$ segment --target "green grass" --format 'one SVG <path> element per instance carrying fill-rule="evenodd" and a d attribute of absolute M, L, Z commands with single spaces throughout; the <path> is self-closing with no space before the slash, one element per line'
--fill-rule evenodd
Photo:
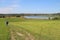
<path fill-rule="evenodd" d="M 5 23 L 4 19 L 0 19 L 0 40 L 9 40 L 9 29 L 5 24 Z"/>
<path fill-rule="evenodd" d="M 19 21 L 17 22 L 24 21 L 19 18 L 0 18 L 0 40 L 10 40 L 10 33 L 9 29 L 10 29 L 8 25 L 7 27 L 5 23 L 8 19 L 9 22 L 15 22 Z"/>
<path fill-rule="evenodd" d="M 9 29 L 10 28 L 5 25 L 5 21 L 8 20 L 9 22 L 9 26 L 14 28 L 11 29 L 13 29 L 15 28 L 13 27 L 18 28 L 17 30 L 19 30 L 19 27 L 21 29 L 22 28 L 27 31 L 31 33 L 36 39 L 34 40 L 60 40 L 60 20 L 37 20 L 31 19 L 27 19 L 13 18 L 3 18 L 5 19 L 1 18 L 0 19 L 0 40 L 9 40 L 9 36 L 10 38 L 9 34 L 9 32 L 10 34 Z"/>
<path fill-rule="evenodd" d="M 22 22 L 13 22 L 12 24 L 12 21 L 10 25 L 13 25 L 17 27 L 18 28 L 23 28 L 32 34 L 36 37 L 36 40 L 40 40 L 38 39 L 45 40 L 60 40 L 60 20 L 26 20 Z"/>

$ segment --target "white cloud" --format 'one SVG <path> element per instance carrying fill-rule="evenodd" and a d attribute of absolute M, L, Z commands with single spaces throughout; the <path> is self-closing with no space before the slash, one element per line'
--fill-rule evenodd
<path fill-rule="evenodd" d="M 8 6 L 8 5 L 5 7 L 0 7 L 0 13 L 12 13 L 12 12 L 20 7 L 17 0 L 14 1 L 15 0 L 11 0 L 13 1 L 12 3 L 14 4 L 12 4 Z M 4 0 L 0 0 L 1 1 L 6 1 Z"/>
<path fill-rule="evenodd" d="M 13 11 L 19 7 L 19 5 L 10 5 L 12 6 L 4 7 L 0 8 L 0 13 L 12 13 L 12 11 Z"/>

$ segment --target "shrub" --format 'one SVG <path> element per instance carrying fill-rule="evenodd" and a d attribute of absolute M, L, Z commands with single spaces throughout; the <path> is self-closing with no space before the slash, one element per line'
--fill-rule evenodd
<path fill-rule="evenodd" d="M 54 20 L 60 20 L 60 17 L 53 17 L 55 18 L 51 18 Z"/>

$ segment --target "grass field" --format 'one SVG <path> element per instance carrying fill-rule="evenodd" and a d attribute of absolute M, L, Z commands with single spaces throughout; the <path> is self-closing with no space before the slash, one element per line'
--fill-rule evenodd
<path fill-rule="evenodd" d="M 9 29 L 11 29 L 14 33 L 13 33 L 15 36 L 17 40 L 25 40 L 26 37 L 28 37 L 28 35 L 27 35 L 28 33 L 30 33 L 30 36 L 29 37 L 30 39 L 33 39 L 34 36 L 34 40 L 60 40 L 60 20 L 34 20 L 34 19 L 20 19 L 20 18 L 8 18 L 8 19 L 0 19 L 0 40 L 9 40 L 10 35 L 9 34 L 10 34 L 10 32 Z M 9 20 L 9 26 L 7 28 L 5 24 L 5 22 L 6 20 Z M 19 36 L 16 34 L 16 32 L 19 32 L 20 34 L 23 34 Z M 28 32 L 27 34 L 26 32 Z M 22 35 L 24 35 L 22 36 Z M 32 36 L 31 36 L 32 35 Z M 33 36 L 33 37 L 32 36 Z M 32 38 L 31 38 L 32 37 Z"/>
<path fill-rule="evenodd" d="M 1 18 L 0 21 L 0 40 L 9 40 L 9 29 L 10 28 L 6 27 L 5 22 L 5 20 Z"/>

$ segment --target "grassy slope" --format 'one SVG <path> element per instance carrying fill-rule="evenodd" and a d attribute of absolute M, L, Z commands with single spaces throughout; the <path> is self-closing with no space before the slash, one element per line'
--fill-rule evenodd
<path fill-rule="evenodd" d="M 7 26 L 5 24 L 5 19 L 2 19 L 1 17 L 0 22 L 0 40 L 9 40 L 9 30 Z"/>
<path fill-rule="evenodd" d="M 5 22 L 8 20 L 10 22 L 17 22 L 24 21 L 20 18 L 0 18 L 0 40 L 10 40 L 10 37 L 9 26 L 6 26 Z"/>
<path fill-rule="evenodd" d="M 14 22 L 14 24 L 12 23 L 10 24 L 17 26 L 18 28 L 22 28 L 21 27 L 29 31 L 33 34 L 34 34 L 34 35 L 37 39 L 38 40 L 40 39 L 45 40 L 60 40 L 60 20 L 26 20 L 22 22 Z"/>
<path fill-rule="evenodd" d="M 60 40 L 60 20 L 23 20 L 25 19 L 21 20 L 20 18 L 8 18 L 6 19 L 0 19 L 0 40 L 9 40 L 9 29 L 10 28 L 6 27 L 5 22 L 7 20 L 9 20 L 11 26 L 12 25 L 17 26 L 17 28 L 23 28 L 27 30 L 33 34 L 35 35 L 33 36 L 35 36 L 37 40 L 41 39 L 44 40 Z"/>

